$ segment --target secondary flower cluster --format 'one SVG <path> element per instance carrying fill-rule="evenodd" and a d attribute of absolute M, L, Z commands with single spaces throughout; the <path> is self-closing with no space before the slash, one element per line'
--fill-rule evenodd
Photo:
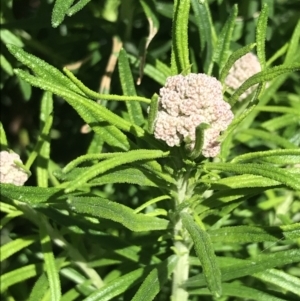
<path fill-rule="evenodd" d="M 22 163 L 18 154 L 5 151 L 1 151 L 0 154 L 0 183 L 4 183 L 13 184 L 18 186 L 22 186 L 27 180 L 28 178 L 28 174 L 21 168 L 14 163 L 14 161 L 18 161 Z"/>
<path fill-rule="evenodd" d="M 261 71 L 261 67 L 258 59 L 257 56 L 252 53 L 247 53 L 247 54 L 238 59 L 233 65 L 229 71 L 229 73 L 226 78 L 225 80 L 225 84 L 232 89 L 235 90 L 241 86 L 248 78 Z M 257 85 L 254 85 L 247 90 L 241 95 L 239 99 L 240 101 L 244 99 L 249 95 L 256 89 Z"/>
<path fill-rule="evenodd" d="M 213 157 L 217 156 L 220 150 L 220 144 L 218 141 L 219 134 L 226 129 L 231 122 L 234 116 L 228 103 L 223 100 L 222 89 L 222 85 L 216 78 L 203 74 L 194 74 L 192 73 L 186 76 L 179 75 L 168 77 L 165 86 L 160 89 L 159 108 L 154 127 L 154 134 L 157 139 L 163 140 L 170 146 L 178 146 L 183 140 L 190 141 L 189 146 L 192 150 L 195 143 L 195 133 L 196 127 L 202 123 L 209 124 L 210 127 L 204 131 L 204 142 L 202 152 L 203 156 L 208 157 Z"/>

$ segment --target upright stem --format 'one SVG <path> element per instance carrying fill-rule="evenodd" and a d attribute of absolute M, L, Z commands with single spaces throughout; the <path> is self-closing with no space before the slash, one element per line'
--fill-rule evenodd
<path fill-rule="evenodd" d="M 188 301 L 188 293 L 181 287 L 184 282 L 188 279 L 189 273 L 189 254 L 188 239 L 188 235 L 185 229 L 183 227 L 180 218 L 175 225 L 174 230 L 174 247 L 179 258 L 173 273 L 172 295 L 171 300 L 174 301 Z M 181 203 L 185 200 L 187 189 L 187 178 L 182 178 L 178 180 L 178 192 L 177 205 Z"/>

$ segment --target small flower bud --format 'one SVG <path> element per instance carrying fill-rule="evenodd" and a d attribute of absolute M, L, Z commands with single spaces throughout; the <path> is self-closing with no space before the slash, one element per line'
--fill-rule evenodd
<path fill-rule="evenodd" d="M 225 80 L 225 84 L 230 88 L 234 90 L 235 90 L 241 86 L 248 78 L 261 71 L 261 67 L 258 59 L 257 56 L 252 53 L 247 53 L 247 54 L 238 59 L 233 65 L 229 71 L 229 72 Z M 254 85 L 247 90 L 241 95 L 239 99 L 240 101 L 244 99 L 249 95 L 256 89 L 257 85 Z"/>
<path fill-rule="evenodd" d="M 27 180 L 28 178 L 28 174 L 20 167 L 15 164 L 15 161 L 19 161 L 22 165 L 22 162 L 18 154 L 5 151 L 1 151 L 0 154 L 0 183 L 4 183 L 13 184 L 18 186 L 22 186 Z"/>
<path fill-rule="evenodd" d="M 168 77 L 165 86 L 160 89 L 159 105 L 158 112 L 154 125 L 154 134 L 155 138 L 163 140 L 171 147 L 180 145 L 183 140 L 190 141 L 189 147 L 193 150 L 195 143 L 195 134 L 197 126 L 203 123 L 209 124 L 210 127 L 204 131 L 204 139 L 202 155 L 206 157 L 213 157 L 217 156 L 220 150 L 220 144 L 218 141 L 219 134 L 226 129 L 234 117 L 229 104 L 223 100 L 222 89 L 222 85 L 216 78 L 203 74 L 194 74 L 192 73 L 186 76 L 179 75 Z"/>

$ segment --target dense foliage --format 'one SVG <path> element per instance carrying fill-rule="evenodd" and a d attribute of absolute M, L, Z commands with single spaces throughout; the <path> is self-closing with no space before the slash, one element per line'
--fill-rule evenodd
<path fill-rule="evenodd" d="M 288 0 L 237 1 L 223 0 L 181 0 L 169 1 L 147 0 L 70 0 L 40 1 L 3 0 L 1 7 L 1 165 L 1 297 L 5 300 L 81 300 L 156 301 L 241 300 L 299 300 L 300 294 L 300 79 L 300 27 L 298 1 Z M 179 139 L 162 141 L 157 129 L 160 114 L 164 114 L 172 93 L 171 76 L 180 82 L 183 102 L 188 93 L 207 101 L 202 111 L 209 116 L 193 126 L 185 137 L 181 118 L 181 132 L 171 132 Z M 244 78 L 238 87 L 230 86 L 228 76 L 240 60 L 253 52 L 260 69 Z M 207 135 L 220 121 L 225 109 L 231 109 L 227 123 L 213 132 L 213 139 Z M 207 78 L 218 83 L 214 88 L 196 90 Z M 175 122 L 185 114 L 173 107 L 170 119 Z M 220 97 L 213 108 L 214 96 L 200 94 L 210 89 Z M 196 86 L 188 83 L 190 78 L 200 78 Z M 208 151 L 211 144 L 218 147 L 212 152 Z M 24 176 L 30 176 L 22 187 Z M 205 74 L 197 77 L 190 73 Z"/>

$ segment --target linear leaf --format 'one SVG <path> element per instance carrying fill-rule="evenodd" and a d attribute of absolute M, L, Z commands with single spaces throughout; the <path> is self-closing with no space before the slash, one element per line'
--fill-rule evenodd
<path fill-rule="evenodd" d="M 207 286 L 214 296 L 218 297 L 222 295 L 221 272 L 217 263 L 215 254 L 213 246 L 208 233 L 200 228 L 194 221 L 190 215 L 186 213 L 181 213 L 182 223 L 189 233 L 192 239 L 196 253 L 202 265 L 203 271 L 204 276 L 206 280 Z"/>
<path fill-rule="evenodd" d="M 44 298 L 48 291 L 49 287 L 49 285 L 47 277 L 45 273 L 42 273 L 38 279 L 35 283 L 32 289 L 29 297 L 29 301 L 45 300 L 42 298 Z"/>
<path fill-rule="evenodd" d="M 52 13 L 51 24 L 52 22 L 52 27 L 56 28 L 57 27 L 62 23 L 64 19 L 67 12 L 72 4 L 73 4 L 74 0 L 56 0 L 54 6 Z"/>
<path fill-rule="evenodd" d="M 96 164 L 91 167 L 72 183 L 69 184 L 65 192 L 70 192 L 83 185 L 92 179 L 101 174 L 118 166 L 141 160 L 148 160 L 155 159 L 167 156 L 169 154 L 158 150 L 145 150 L 139 149 L 141 150 L 135 150 L 124 153 L 119 157 L 115 158 L 115 157 L 107 159 Z"/>
<path fill-rule="evenodd" d="M 270 133 L 264 130 L 249 128 L 251 129 L 247 129 L 240 131 L 240 133 L 236 135 L 236 138 L 239 139 L 239 137 L 243 137 L 243 135 L 250 135 L 256 138 L 256 137 L 261 139 L 265 145 L 266 141 L 270 143 L 271 142 L 281 147 L 286 148 L 292 149 L 296 149 L 298 147 L 293 143 L 288 140 L 289 139 L 284 138 L 277 134 L 274 133 L 273 132 L 271 136 Z"/>
<path fill-rule="evenodd" d="M 271 292 L 267 293 L 258 289 L 257 289 L 243 285 L 234 283 L 225 283 L 227 284 L 223 284 L 224 290 L 223 296 L 224 295 L 225 296 L 236 297 L 243 300 L 249 300 L 270 301 L 289 301 L 286 299 L 284 299 L 271 295 Z M 206 295 L 210 294 L 208 290 L 206 289 L 201 289 L 197 290 L 194 290 L 189 293 L 192 295 Z"/>
<path fill-rule="evenodd" d="M 172 75 L 178 74 L 183 72 L 184 74 L 189 73 L 190 67 L 189 55 L 188 40 L 188 25 L 190 5 L 190 0 L 176 0 L 174 4 L 174 9 L 172 31 L 172 42 L 171 65 Z"/>
<path fill-rule="evenodd" d="M 237 102 L 240 96 L 241 95 L 252 86 L 256 84 L 266 82 L 286 73 L 290 73 L 295 71 L 300 70 L 300 65 L 298 65 L 294 64 L 289 66 L 285 65 L 276 66 L 271 68 L 267 68 L 261 72 L 257 73 L 245 81 L 234 93 L 227 102 L 232 106 Z"/>
<path fill-rule="evenodd" d="M 2 122 L 0 122 L 0 143 L 1 149 L 4 149 L 8 147 L 7 138 L 6 139 L 6 134 L 3 127 Z"/>
<path fill-rule="evenodd" d="M 129 96 L 135 96 L 136 92 L 133 79 L 132 77 L 132 73 L 130 67 L 129 62 L 126 51 L 122 48 L 119 53 L 118 61 L 118 65 L 119 73 L 122 89 L 124 95 Z M 130 120 L 133 124 L 140 125 L 144 122 L 144 120 L 140 103 L 136 101 L 126 101 L 125 103 L 126 105 Z"/>
<path fill-rule="evenodd" d="M 178 259 L 174 254 L 168 258 L 168 259 L 161 263 L 151 271 L 143 282 L 134 296 L 130 301 L 152 301 L 159 292 L 163 287 L 164 283 L 168 280 L 168 278 L 174 269 Z"/>
<path fill-rule="evenodd" d="M 36 276 L 41 266 L 40 264 L 32 264 L 25 266 L 6 273 L 2 275 L 1 276 L 1 284 L 0 289 L 1 293 L 5 292 L 7 288 L 8 288 L 13 285 L 20 282 L 24 282 L 26 280 Z"/>
<path fill-rule="evenodd" d="M 300 21 L 298 21 L 292 36 L 289 42 L 287 53 L 284 62 L 285 64 L 289 64 L 295 62 L 295 58 L 297 57 L 297 53 L 299 53 L 300 47 L 299 48 L 300 30 Z M 297 62 L 300 63 L 299 57 Z"/>
<path fill-rule="evenodd" d="M 18 238 L 1 246 L 0 251 L 1 256 L 0 261 L 3 261 L 24 248 L 25 248 L 35 242 L 37 237 L 32 235 L 30 236 L 23 236 L 22 238 Z"/>
<path fill-rule="evenodd" d="M 97 178 L 93 181 L 91 183 L 92 186 L 97 185 L 102 185 L 110 183 L 127 183 L 134 184 L 142 186 L 149 186 L 156 187 L 158 186 L 155 182 L 151 180 L 151 174 L 147 175 L 147 173 L 140 170 L 136 168 L 124 167 L 123 166 L 112 170 L 108 173 L 101 176 Z"/>
<path fill-rule="evenodd" d="M 53 202 L 60 201 L 66 198 L 62 189 L 54 188 L 55 187 L 50 188 L 34 187 L 27 186 L 21 187 L 23 186 L 17 186 L 10 184 L 0 184 L 1 190 L 1 194 L 2 196 L 12 200 L 16 200 L 30 204 L 35 204 L 47 202 Z"/>
<path fill-rule="evenodd" d="M 285 162 L 285 160 L 289 160 L 285 163 L 288 164 L 295 164 L 299 163 L 300 165 L 300 149 L 282 149 L 274 150 L 262 151 L 254 152 L 237 156 L 230 162 L 232 163 L 243 162 L 245 161 L 261 159 L 262 160 L 274 159 L 275 161 L 279 159 L 281 159 L 281 163 Z"/>
<path fill-rule="evenodd" d="M 300 279 L 297 277 L 291 275 L 283 271 L 274 269 L 268 269 L 266 271 L 254 274 L 253 276 L 268 283 L 270 283 L 279 287 L 284 291 L 292 292 L 293 293 L 299 297 L 300 297 Z"/>
<path fill-rule="evenodd" d="M 225 64 L 225 63 L 228 59 L 230 44 L 235 23 L 235 20 L 237 16 L 238 11 L 238 7 L 236 3 L 232 9 L 228 18 L 225 24 L 222 29 L 220 34 L 218 38 L 217 45 L 214 51 L 213 57 L 213 61 L 217 63 L 219 67 L 219 73 L 223 68 Z"/>
<path fill-rule="evenodd" d="M 83 94 L 79 88 L 69 79 L 61 72 L 57 69 L 39 58 L 33 55 L 26 52 L 21 48 L 11 44 L 7 44 L 6 46 L 12 55 L 19 61 L 25 65 L 33 71 L 35 75 L 39 76 L 43 79 L 64 87 L 68 88 L 76 93 Z"/>
<path fill-rule="evenodd" d="M 104 107 L 87 98 L 80 95 L 74 93 L 62 87 L 60 87 L 46 80 L 39 78 L 37 78 L 19 69 L 15 70 L 15 72 L 18 76 L 28 82 L 32 85 L 45 90 L 49 91 L 66 99 L 69 104 L 73 107 L 86 122 L 91 122 L 91 120 L 103 121 L 107 121 L 109 124 L 114 125 L 118 128 L 122 130 L 130 132 L 134 129 L 138 136 L 142 136 L 145 132 L 139 127 L 135 126 L 112 112 Z M 93 127 L 93 123 L 91 126 Z"/>
<path fill-rule="evenodd" d="M 82 300 L 84 301 L 108 301 L 124 292 L 134 285 L 142 281 L 142 277 L 147 275 L 149 271 L 149 267 L 145 267 L 147 268 L 141 268 L 124 275 L 119 277 L 116 279 L 106 284 L 101 288 L 97 290 L 89 296 L 86 298 Z"/>
<path fill-rule="evenodd" d="M 268 13 L 269 9 L 267 4 L 263 4 L 263 6 L 258 19 L 256 30 L 256 36 L 257 54 L 262 70 L 264 70 L 266 65 L 265 48 L 266 35 L 267 29 Z"/>
<path fill-rule="evenodd" d="M 259 175 L 279 182 L 295 190 L 300 190 L 300 178 L 296 178 L 293 174 L 284 169 L 279 168 L 271 166 L 267 166 L 263 164 L 253 164 L 249 163 L 243 164 L 219 163 L 205 163 L 204 165 L 207 169 L 212 170 L 217 170 L 231 172 L 241 174 L 248 174 Z"/>
<path fill-rule="evenodd" d="M 277 241 L 282 239 L 289 240 L 297 240 L 300 236 L 300 223 L 290 224 L 292 225 L 280 226 L 265 227 L 253 226 L 242 226 L 224 227 L 219 229 L 213 230 L 208 231 L 209 236 L 210 235 L 212 242 L 237 243 L 249 243 L 256 242 L 273 241 Z"/>
<path fill-rule="evenodd" d="M 134 95 L 126 96 L 127 95 L 106 94 L 96 92 L 90 89 L 81 82 L 70 70 L 65 67 L 63 69 L 64 72 L 67 76 L 84 94 L 90 98 L 100 101 L 102 100 L 117 101 L 129 101 L 129 102 L 133 101 L 137 101 L 141 102 L 150 103 L 150 99 L 147 98 Z M 131 58 L 133 57 L 132 55 Z"/>
<path fill-rule="evenodd" d="M 212 60 L 214 43 L 215 32 L 214 31 L 214 27 L 212 23 L 211 16 L 208 4 L 206 2 L 195 0 L 191 0 L 191 4 L 195 15 L 196 20 L 196 24 L 198 27 L 199 34 L 199 38 L 201 43 L 201 49 L 202 53 L 206 48 L 206 53 L 205 62 L 203 68 L 205 72 L 208 72 Z"/>
<path fill-rule="evenodd" d="M 55 301 L 59 301 L 61 297 L 61 288 L 59 276 L 55 261 L 55 258 L 52 250 L 51 241 L 50 237 L 47 232 L 47 226 L 45 221 L 43 217 L 41 217 L 40 220 L 41 221 L 39 225 L 40 227 L 40 237 L 43 255 L 43 256 L 45 263 L 45 268 L 48 279 L 50 290 L 51 296 L 51 300 Z"/>
<path fill-rule="evenodd" d="M 67 14 L 68 16 L 72 16 L 73 15 L 79 11 L 91 1 L 92 0 L 79 0 L 78 2 L 67 10 Z"/>
<path fill-rule="evenodd" d="M 248 275 L 252 275 L 259 272 L 262 272 L 268 269 L 288 264 L 294 263 L 298 263 L 300 260 L 300 249 L 293 249 L 291 250 L 280 251 L 266 255 L 260 255 L 243 261 L 239 260 L 236 264 L 232 264 L 228 266 L 221 267 L 222 278 L 222 282 L 228 281 L 240 278 Z M 202 287 L 206 285 L 206 281 L 204 275 L 200 274 L 201 275 L 194 276 L 187 280 L 185 284 L 186 287 Z"/>
<path fill-rule="evenodd" d="M 280 183 L 277 181 L 267 178 L 261 177 L 263 176 L 251 175 L 239 175 L 237 176 L 233 176 L 220 179 L 216 181 L 212 182 L 212 188 L 222 190 L 231 190 L 243 188 L 264 187 L 278 186 Z"/>
<path fill-rule="evenodd" d="M 145 231 L 162 230 L 166 229 L 168 225 L 168 221 L 163 219 L 147 216 L 143 214 L 135 214 L 133 210 L 128 207 L 121 204 L 116 203 L 100 197 L 85 197 L 77 198 L 78 197 L 70 199 L 69 204 L 71 209 L 78 213 L 88 214 L 95 217 L 109 219 L 122 224 L 122 225 L 131 230 L 136 232 Z"/>
<path fill-rule="evenodd" d="M 222 68 L 220 72 L 220 80 L 222 84 L 223 84 L 229 72 L 229 71 L 236 61 L 243 56 L 251 51 L 256 45 L 257 44 L 253 43 L 248 45 L 237 50 L 230 55 L 226 63 Z"/>

